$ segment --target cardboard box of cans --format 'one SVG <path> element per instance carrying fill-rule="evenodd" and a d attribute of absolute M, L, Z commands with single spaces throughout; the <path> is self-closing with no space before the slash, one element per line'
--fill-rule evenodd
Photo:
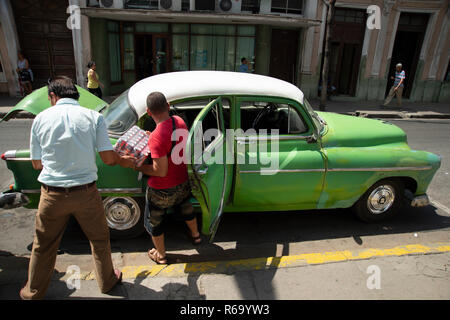
<path fill-rule="evenodd" d="M 121 155 L 130 155 L 136 157 L 136 166 L 140 167 L 148 156 L 150 152 L 148 145 L 150 135 L 145 131 L 136 126 L 134 126 L 118 139 L 113 149 Z"/>

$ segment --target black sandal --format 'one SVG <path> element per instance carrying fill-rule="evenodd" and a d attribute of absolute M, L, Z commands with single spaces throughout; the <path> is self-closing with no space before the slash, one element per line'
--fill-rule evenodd
<path fill-rule="evenodd" d="M 194 237 L 189 233 L 188 232 L 188 237 L 193 245 L 200 245 L 203 241 L 201 237 L 201 236 L 200 232 L 199 235 L 196 237 Z M 199 240 L 201 241 L 198 241 Z"/>

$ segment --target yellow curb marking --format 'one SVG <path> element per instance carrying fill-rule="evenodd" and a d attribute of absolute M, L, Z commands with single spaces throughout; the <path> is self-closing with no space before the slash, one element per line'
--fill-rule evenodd
<path fill-rule="evenodd" d="M 188 274 L 232 274 L 238 271 L 250 271 L 310 265 L 315 265 L 327 263 L 348 261 L 363 260 L 378 257 L 396 256 L 450 252 L 450 243 L 437 243 L 426 246 L 419 244 L 408 245 L 385 249 L 374 248 L 352 251 L 347 250 L 341 251 L 317 253 L 312 253 L 287 256 L 245 259 L 237 260 L 184 263 L 165 265 L 153 265 L 127 266 L 122 268 L 123 279 L 130 279 L 161 276 L 170 277 L 179 277 Z M 88 272 L 80 274 L 80 279 L 87 280 L 91 280 L 95 279 L 95 272 Z"/>

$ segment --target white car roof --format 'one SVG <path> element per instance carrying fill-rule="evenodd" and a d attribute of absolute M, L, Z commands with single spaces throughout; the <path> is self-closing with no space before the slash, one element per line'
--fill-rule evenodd
<path fill-rule="evenodd" d="M 210 96 L 218 96 L 231 94 L 236 95 L 261 95 L 287 98 L 295 100 L 303 104 L 303 94 L 301 90 L 292 84 L 282 80 L 266 76 L 248 73 L 219 71 L 181 71 L 156 75 L 142 80 L 133 85 L 128 92 L 128 96 L 131 106 L 134 107 L 139 117 L 143 115 L 146 111 L 146 101 L 147 97 L 151 92 L 158 91 L 164 94 L 169 103 L 181 99 L 193 97 Z"/>

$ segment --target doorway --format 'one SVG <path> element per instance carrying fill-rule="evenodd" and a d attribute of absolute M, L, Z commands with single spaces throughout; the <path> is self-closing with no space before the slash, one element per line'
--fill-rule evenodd
<path fill-rule="evenodd" d="M 331 44 L 331 52 L 329 72 L 329 82 L 336 87 L 337 93 L 351 96 L 355 96 L 358 74 L 359 70 L 359 66 L 354 63 L 359 62 L 361 57 L 362 45 L 359 43 L 339 43 L 335 42 Z"/>
<path fill-rule="evenodd" d="M 168 58 L 169 55 L 168 48 L 169 50 L 168 35 L 150 34 L 135 34 L 135 59 L 136 81 L 138 81 L 153 75 L 164 73 L 169 71 Z"/>
<path fill-rule="evenodd" d="M 403 93 L 402 97 L 409 98 L 411 94 L 414 80 L 426 29 L 428 22 L 428 14 L 402 13 L 401 14 L 395 40 L 389 69 L 388 80 L 385 95 L 386 97 L 393 83 L 391 77 L 395 76 L 395 65 L 400 62 L 404 71 L 406 76 Z"/>
<path fill-rule="evenodd" d="M 272 29 L 271 51 L 269 75 L 276 78 L 284 80 L 291 83 L 295 83 L 295 72 L 297 64 L 298 49 L 299 35 L 299 31 L 295 30 L 290 30 Z"/>
<path fill-rule="evenodd" d="M 22 0 L 20 1 L 11 1 L 11 5 L 13 10 L 20 44 L 21 48 L 29 61 L 34 77 L 33 88 L 38 88 L 46 85 L 49 78 L 58 75 L 64 75 L 76 80 L 75 60 L 73 46 L 72 31 L 67 28 L 67 1 L 29 0 Z M 15 71 L 16 66 L 12 67 Z"/>
<path fill-rule="evenodd" d="M 366 25 L 367 14 L 364 10 L 347 8 L 336 8 L 335 15 L 332 25 L 329 65 L 329 73 L 327 83 L 335 87 L 337 94 L 352 96 L 356 95 L 357 84 L 361 57 Z M 323 55 L 322 60 L 321 75 L 323 66 Z"/>

